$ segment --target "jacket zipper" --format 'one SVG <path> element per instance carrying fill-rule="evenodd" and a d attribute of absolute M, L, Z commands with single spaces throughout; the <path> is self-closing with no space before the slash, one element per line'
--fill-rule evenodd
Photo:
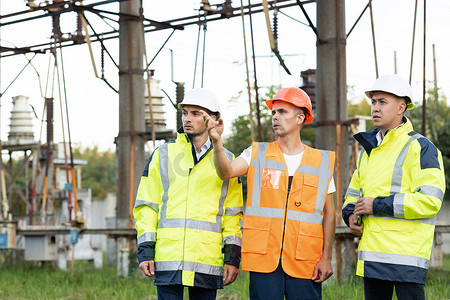
<path fill-rule="evenodd" d="M 282 240 L 280 255 L 280 261 L 282 256 L 284 245 L 284 241 L 286 226 L 287 218 L 288 204 L 288 200 L 290 192 L 290 188 L 289 187 L 288 192 L 286 198 L 285 208 L 284 217 L 283 231 Z M 289 181 L 289 176 L 288 178 L 288 183 Z M 291 188 L 292 186 L 292 181 L 291 183 Z M 293 179 L 292 180 L 293 182 Z"/>

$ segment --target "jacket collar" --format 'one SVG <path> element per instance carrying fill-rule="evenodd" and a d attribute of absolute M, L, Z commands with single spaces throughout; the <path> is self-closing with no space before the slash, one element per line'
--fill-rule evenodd
<path fill-rule="evenodd" d="M 181 146 L 190 148 L 192 156 L 194 161 L 194 165 L 195 165 L 199 162 L 213 149 L 213 145 L 211 144 L 210 148 L 206 151 L 199 160 L 197 160 L 197 156 L 195 152 L 195 148 L 191 140 L 187 134 L 182 132 L 182 127 L 180 131 L 178 129 L 176 142 L 180 144 Z"/>
<path fill-rule="evenodd" d="M 193 144 L 192 143 L 187 134 L 178 131 L 177 134 L 177 140 L 176 138 L 177 143 L 179 143 L 183 145 L 189 144 Z"/>
<path fill-rule="evenodd" d="M 366 132 L 361 132 L 353 136 L 362 146 L 369 156 L 372 150 L 377 147 L 377 141 L 376 136 L 380 130 L 379 128 Z M 413 126 L 409 119 L 403 116 L 403 124 L 396 128 L 388 130 L 385 135 L 380 145 L 381 146 L 388 143 L 404 134 L 408 134 L 409 132 L 413 131 Z"/>

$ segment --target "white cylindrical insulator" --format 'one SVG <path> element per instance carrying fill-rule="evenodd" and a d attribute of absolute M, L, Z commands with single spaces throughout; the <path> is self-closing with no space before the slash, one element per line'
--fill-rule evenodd
<path fill-rule="evenodd" d="M 159 85 L 160 80 L 152 79 L 150 81 L 151 94 L 153 111 L 153 116 L 155 127 L 157 131 L 161 129 L 166 129 L 166 120 L 164 115 L 165 113 L 163 107 L 164 105 L 162 101 L 163 96 L 161 91 Z M 151 120 L 150 103 L 148 99 L 148 91 L 147 84 L 145 84 L 145 115 L 146 127 L 151 127 Z"/>
<path fill-rule="evenodd" d="M 25 96 L 20 95 L 18 96 L 12 97 L 13 101 L 13 107 L 11 111 L 10 124 L 10 131 L 8 137 L 8 142 L 11 144 L 15 144 L 30 143 L 34 142 L 33 123 L 33 115 L 31 107 L 29 104 L 29 98 Z"/>

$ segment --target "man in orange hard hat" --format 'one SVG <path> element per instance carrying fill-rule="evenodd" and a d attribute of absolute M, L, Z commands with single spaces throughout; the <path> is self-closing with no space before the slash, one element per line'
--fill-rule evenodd
<path fill-rule="evenodd" d="M 278 141 L 270 143 L 254 142 L 237 158 L 230 162 L 226 157 L 222 143 L 223 120 L 216 122 L 205 113 L 204 117 L 213 143 L 215 169 L 222 181 L 247 174 L 248 189 L 243 228 L 242 269 L 250 272 L 250 299 L 301 299 L 321 299 L 321 283 L 333 274 L 331 263 L 332 249 L 335 227 L 335 212 L 332 195 L 335 190 L 333 176 L 335 152 L 314 149 L 302 143 L 300 133 L 303 125 L 313 122 L 311 103 L 307 94 L 299 88 L 290 87 L 279 90 L 273 99 L 265 101 L 272 112 L 272 126 Z"/>

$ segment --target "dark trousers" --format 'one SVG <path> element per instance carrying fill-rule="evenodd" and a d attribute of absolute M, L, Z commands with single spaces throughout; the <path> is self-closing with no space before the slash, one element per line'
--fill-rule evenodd
<path fill-rule="evenodd" d="M 184 286 L 182 285 L 164 285 L 162 286 L 157 286 L 158 300 L 183 300 L 183 296 Z M 189 299 L 196 300 L 215 300 L 217 291 L 216 289 L 209 289 L 197 287 L 188 287 Z"/>
<path fill-rule="evenodd" d="M 299 300 L 320 299 L 322 298 L 321 291 L 321 284 L 308 279 L 295 278 L 287 275 L 283 270 L 280 263 L 277 269 L 271 273 L 266 273 L 250 272 L 250 300 L 285 300 L 284 296 L 288 300 Z"/>
<path fill-rule="evenodd" d="M 390 300 L 392 299 L 394 287 L 398 300 L 425 300 L 424 284 L 413 283 L 407 282 L 401 282 L 389 281 L 364 277 L 364 288 L 365 300 Z"/>

